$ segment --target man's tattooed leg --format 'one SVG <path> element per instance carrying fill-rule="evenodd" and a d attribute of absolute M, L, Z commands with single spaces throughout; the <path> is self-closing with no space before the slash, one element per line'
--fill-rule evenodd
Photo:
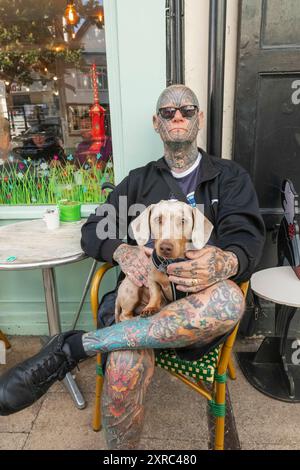
<path fill-rule="evenodd" d="M 82 338 L 84 348 L 86 352 L 92 351 L 109 352 L 118 350 L 133 349 L 174 348 L 187 346 L 197 342 L 206 343 L 230 330 L 239 319 L 244 311 L 244 300 L 241 290 L 230 279 L 218 283 L 204 290 L 172 303 L 166 306 L 159 312 L 151 317 L 145 318 L 138 317 L 132 320 L 125 321 L 103 329 L 84 334 Z"/>
<path fill-rule="evenodd" d="M 104 429 L 107 445 L 109 449 L 137 449 L 143 425 L 144 415 L 144 404 L 146 391 L 153 375 L 154 369 L 154 355 L 153 350 L 128 351 L 118 351 L 110 353 L 108 357 L 102 399 L 102 413 Z"/>

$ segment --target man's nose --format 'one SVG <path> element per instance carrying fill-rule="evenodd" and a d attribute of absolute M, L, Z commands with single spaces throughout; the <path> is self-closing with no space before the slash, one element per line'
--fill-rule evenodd
<path fill-rule="evenodd" d="M 173 121 L 179 121 L 184 119 L 179 109 L 177 109 L 173 118 Z"/>

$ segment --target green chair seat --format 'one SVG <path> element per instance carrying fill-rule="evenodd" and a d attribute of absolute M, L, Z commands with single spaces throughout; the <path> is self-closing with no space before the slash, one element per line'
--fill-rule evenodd
<path fill-rule="evenodd" d="M 191 377 L 197 381 L 201 380 L 207 382 L 211 383 L 214 381 L 215 371 L 217 367 L 219 352 L 220 347 L 217 347 L 196 361 L 188 361 L 178 358 L 175 351 L 171 349 L 161 351 L 160 354 L 156 355 L 156 365 L 164 369 Z"/>

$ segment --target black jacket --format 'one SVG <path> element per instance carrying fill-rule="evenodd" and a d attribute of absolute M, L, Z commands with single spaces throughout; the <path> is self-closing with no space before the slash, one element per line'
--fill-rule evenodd
<path fill-rule="evenodd" d="M 249 279 L 260 259 L 264 245 L 265 235 L 264 224 L 259 212 L 257 197 L 248 173 L 235 162 L 210 156 L 200 148 L 202 156 L 200 167 L 198 184 L 195 193 L 196 204 L 204 204 L 205 216 L 215 225 L 209 242 L 222 249 L 233 252 L 237 255 L 239 262 L 239 267 L 237 275 L 231 279 L 239 282 Z M 147 206 L 163 199 L 168 200 L 172 191 L 161 174 L 170 171 L 163 157 L 157 161 L 153 161 L 142 167 L 130 171 L 128 176 L 108 195 L 107 202 L 116 207 L 117 221 L 111 216 L 110 220 L 116 223 L 117 229 L 117 239 L 100 240 L 97 236 L 96 229 L 98 222 L 103 221 L 106 214 L 100 216 L 96 213 L 89 216 L 87 222 L 83 225 L 81 245 L 85 253 L 100 261 L 106 261 L 116 264 L 112 258 L 114 251 L 123 242 L 124 234 L 119 235 L 119 227 L 121 222 L 127 230 L 130 223 L 135 217 L 128 217 L 128 221 L 118 220 L 119 210 L 119 196 L 127 196 L 127 207 L 138 202 Z M 128 237 L 126 243 L 136 245 L 136 241 Z"/>

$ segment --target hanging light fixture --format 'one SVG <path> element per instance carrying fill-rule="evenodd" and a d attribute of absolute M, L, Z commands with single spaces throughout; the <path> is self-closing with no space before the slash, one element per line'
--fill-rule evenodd
<path fill-rule="evenodd" d="M 96 24 L 99 28 L 103 28 L 104 24 L 104 11 L 102 6 L 101 6 L 97 9 L 96 14 L 96 16 L 95 21 L 96 19 Z"/>
<path fill-rule="evenodd" d="M 98 19 L 100 23 L 104 23 L 104 20 L 103 7 L 100 7 L 100 8 L 97 15 Z"/>
<path fill-rule="evenodd" d="M 66 8 L 65 13 L 64 15 L 68 25 L 73 26 L 77 24 L 79 20 L 79 16 L 74 5 L 74 1 L 69 1 Z"/>

